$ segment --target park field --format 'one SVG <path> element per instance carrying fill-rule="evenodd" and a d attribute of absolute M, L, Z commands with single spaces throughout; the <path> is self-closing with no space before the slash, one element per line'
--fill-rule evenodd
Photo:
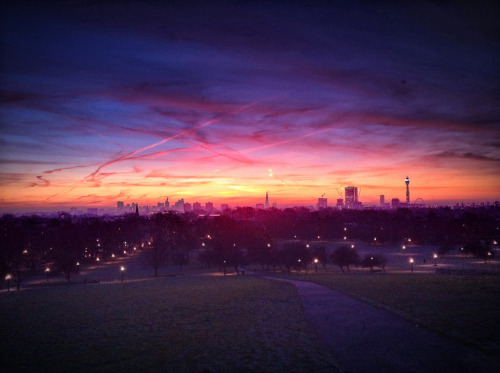
<path fill-rule="evenodd" d="M 458 340 L 492 355 L 500 356 L 500 275 L 450 275 L 430 273 L 374 273 L 352 270 L 348 273 L 323 273 L 304 275 L 290 275 L 295 279 L 314 282 L 343 292 L 387 310 L 417 325 Z"/>
<path fill-rule="evenodd" d="M 1 360 L 3 371 L 30 372 L 108 372 L 162 371 L 167 372 L 227 372 L 303 371 L 326 372 L 336 371 L 334 361 L 329 353 L 318 341 L 305 319 L 302 306 L 294 286 L 287 283 L 261 279 L 251 276 L 180 276 L 94 284 L 75 284 L 57 285 L 0 293 L 0 315 L 2 326 Z"/>

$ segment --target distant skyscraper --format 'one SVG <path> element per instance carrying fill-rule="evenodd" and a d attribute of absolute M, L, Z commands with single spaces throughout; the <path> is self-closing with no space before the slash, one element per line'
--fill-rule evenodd
<path fill-rule="evenodd" d="M 210 213 L 213 211 L 213 203 L 211 202 L 207 202 L 205 206 L 207 212 Z"/>
<path fill-rule="evenodd" d="M 317 206 L 319 209 L 322 208 L 327 208 L 328 203 L 327 202 L 327 198 L 318 198 L 318 201 Z"/>
<path fill-rule="evenodd" d="M 117 208 L 118 210 L 122 210 L 124 207 L 124 202 L 122 201 L 117 201 Z"/>
<path fill-rule="evenodd" d="M 227 210 L 229 209 L 229 205 L 227 204 L 221 204 L 221 209 L 222 211 Z"/>
<path fill-rule="evenodd" d="M 193 204 L 193 209 L 194 211 L 198 211 L 202 210 L 202 208 L 201 203 L 197 202 L 196 202 L 194 203 Z"/>
<path fill-rule="evenodd" d="M 349 186 L 345 188 L 345 205 L 352 208 L 357 207 L 358 203 L 358 188 L 353 186 Z"/>
<path fill-rule="evenodd" d="M 380 195 L 380 204 L 382 207 L 385 203 L 385 197 L 384 195 Z"/>
<path fill-rule="evenodd" d="M 259 209 L 263 209 L 265 208 L 265 204 L 261 203 L 257 203 L 259 204 L 256 204 L 256 208 Z"/>
<path fill-rule="evenodd" d="M 265 207 L 265 208 L 269 208 L 269 198 L 267 190 L 266 192 Z"/>
<path fill-rule="evenodd" d="M 191 204 L 186 202 L 185 204 L 184 202 L 184 211 L 191 211 L 192 209 L 192 208 Z"/>
<path fill-rule="evenodd" d="M 177 201 L 174 205 L 174 209 L 177 211 L 183 212 L 184 210 L 184 199 L 181 199 Z"/>
<path fill-rule="evenodd" d="M 342 207 L 344 206 L 344 202 L 342 198 L 338 198 L 337 201 L 337 207 L 341 208 Z"/>
<path fill-rule="evenodd" d="M 165 202 L 165 209 L 168 210 L 170 209 L 170 205 L 168 197 Z"/>
<path fill-rule="evenodd" d="M 410 195 L 409 188 L 410 180 L 408 176 L 407 176 L 405 180 L 406 186 L 406 203 L 409 204 L 410 202 Z"/>

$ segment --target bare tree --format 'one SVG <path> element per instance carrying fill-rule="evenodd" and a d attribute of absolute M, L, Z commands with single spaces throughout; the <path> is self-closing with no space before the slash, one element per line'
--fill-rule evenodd
<path fill-rule="evenodd" d="M 342 245 L 334 251 L 330 258 L 332 263 L 340 267 L 341 270 L 344 274 L 344 268 L 345 266 L 349 272 L 350 268 L 350 265 L 358 265 L 360 260 L 359 256 L 355 249 L 350 247 L 346 245 Z"/>

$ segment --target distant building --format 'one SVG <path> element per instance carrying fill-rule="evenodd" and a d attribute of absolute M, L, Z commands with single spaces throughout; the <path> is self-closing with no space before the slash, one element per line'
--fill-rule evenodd
<path fill-rule="evenodd" d="M 193 204 L 193 210 L 196 211 L 200 211 L 202 210 L 202 206 L 201 203 L 197 202 L 196 202 L 194 203 Z"/>
<path fill-rule="evenodd" d="M 168 210 L 170 209 L 170 205 L 168 197 L 165 202 L 165 209 Z"/>
<path fill-rule="evenodd" d="M 157 210 L 160 211 L 164 209 L 164 203 L 158 202 L 157 205 Z"/>
<path fill-rule="evenodd" d="M 266 192 L 265 207 L 265 208 L 269 208 L 269 199 L 268 192 Z"/>
<path fill-rule="evenodd" d="M 192 208 L 191 204 L 186 202 L 185 204 L 184 202 L 184 211 L 187 212 L 192 210 Z"/>
<path fill-rule="evenodd" d="M 318 209 L 325 208 L 327 208 L 328 207 L 327 198 L 318 198 L 318 202 L 317 205 Z"/>
<path fill-rule="evenodd" d="M 346 207 L 351 208 L 357 208 L 358 206 L 358 188 L 353 186 L 349 186 L 345 188 L 345 203 Z"/>
<path fill-rule="evenodd" d="M 227 210 L 229 209 L 229 205 L 227 204 L 221 204 L 221 209 L 222 211 Z"/>
<path fill-rule="evenodd" d="M 385 197 L 384 195 L 380 195 L 380 205 L 383 206 L 385 205 Z"/>
<path fill-rule="evenodd" d="M 182 199 L 178 200 L 174 205 L 174 209 L 177 211 L 179 211 L 183 212 L 184 210 L 184 199 Z"/>
<path fill-rule="evenodd" d="M 399 198 L 393 198 L 391 201 L 391 206 L 392 208 L 396 208 L 400 207 L 400 202 Z"/>
<path fill-rule="evenodd" d="M 338 208 L 342 208 L 344 206 L 344 202 L 342 198 L 338 198 L 337 201 L 336 205 Z"/>
<path fill-rule="evenodd" d="M 205 204 L 205 208 L 208 213 L 211 213 L 213 210 L 213 204 L 212 202 L 208 202 Z"/>
<path fill-rule="evenodd" d="M 259 209 L 265 209 L 265 204 L 261 203 L 257 203 L 259 204 L 256 204 L 256 208 Z"/>
<path fill-rule="evenodd" d="M 124 206 L 124 202 L 122 201 L 117 201 L 117 209 L 119 210 L 123 210 Z"/>

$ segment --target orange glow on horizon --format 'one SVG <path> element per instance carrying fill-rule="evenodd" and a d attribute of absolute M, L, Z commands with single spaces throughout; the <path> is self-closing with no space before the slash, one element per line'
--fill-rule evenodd
<path fill-rule="evenodd" d="M 2 65 L 2 113 L 0 165 L 0 212 L 9 212 L 100 207 L 116 208 L 116 202 L 154 206 L 168 197 L 171 204 L 182 198 L 190 202 L 252 206 L 265 202 L 265 192 L 278 207 L 299 205 L 314 206 L 323 194 L 332 207 L 346 186 L 356 186 L 360 192 L 359 201 L 365 205 L 378 205 L 381 194 L 389 204 L 394 197 L 406 202 L 405 176 L 410 178 L 410 203 L 420 198 L 428 205 L 500 201 L 498 112 L 496 50 L 493 24 L 478 28 L 476 17 L 417 2 L 405 5 L 405 13 L 391 2 L 375 5 L 348 1 L 340 8 L 332 2 L 320 2 L 314 6 L 267 3 L 197 4 L 196 10 L 181 4 L 92 4 L 92 12 L 68 5 L 62 13 L 57 5 L 46 4 L 43 14 L 37 6 L 27 5 L 20 8 L 6 1 L 2 6 L 5 61 Z M 451 22 L 435 22 L 450 17 Z"/>

